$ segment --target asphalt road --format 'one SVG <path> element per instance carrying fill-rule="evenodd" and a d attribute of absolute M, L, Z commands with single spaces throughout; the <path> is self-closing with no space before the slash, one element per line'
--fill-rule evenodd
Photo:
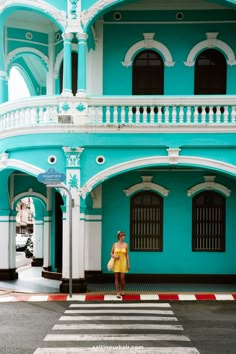
<path fill-rule="evenodd" d="M 30 302 L 0 303 L 0 354 L 49 354 L 44 348 L 57 348 L 51 353 L 58 354 L 68 354 L 70 348 L 76 348 L 76 352 L 69 353 L 86 353 L 85 347 L 91 348 L 96 345 L 99 349 L 95 350 L 94 353 L 120 353 L 117 349 L 119 345 L 128 346 L 121 352 L 125 354 L 136 353 L 153 353 L 183 354 L 192 349 L 192 353 L 211 354 L 236 354 L 236 301 L 231 301 L 165 302 L 168 307 L 160 308 L 154 307 L 162 302 L 141 302 L 137 303 L 131 302 L 114 303 L 108 302 L 90 302 L 82 303 L 74 302 Z M 144 346 L 143 350 L 131 351 L 131 345 Z M 113 345 L 117 348 L 110 351 L 108 347 Z M 168 312 L 162 315 L 157 313 L 164 310 Z M 161 352 L 158 348 L 165 348 L 165 352 Z M 110 320 L 103 319 L 108 315 Z M 146 347 L 152 347 L 154 351 L 150 350 Z M 70 305 L 80 305 L 74 308 Z M 66 348 L 61 352 L 59 348 Z M 73 327 L 68 330 L 68 325 Z M 123 335 L 123 340 L 118 340 Z M 146 307 L 145 303 L 152 307 Z M 129 316 L 126 320 L 123 316 Z M 176 352 L 177 348 L 183 348 Z M 160 317 L 166 318 L 161 321 Z M 174 313 L 169 315 L 170 311 Z"/>

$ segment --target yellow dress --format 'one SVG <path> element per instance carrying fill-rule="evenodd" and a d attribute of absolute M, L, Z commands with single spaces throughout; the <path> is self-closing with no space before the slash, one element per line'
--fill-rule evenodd
<path fill-rule="evenodd" d="M 114 266 L 114 272 L 118 272 L 123 273 L 128 272 L 127 262 L 126 253 L 127 252 L 126 248 L 119 248 L 115 247 L 114 251 L 114 255 L 117 256 L 119 256 L 119 259 L 115 259 Z"/>

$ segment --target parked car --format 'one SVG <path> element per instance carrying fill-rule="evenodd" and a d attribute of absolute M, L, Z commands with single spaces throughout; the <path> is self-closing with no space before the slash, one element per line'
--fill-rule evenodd
<path fill-rule="evenodd" d="M 16 250 L 19 251 L 24 251 L 29 243 L 31 239 L 29 235 L 30 234 L 16 234 Z"/>

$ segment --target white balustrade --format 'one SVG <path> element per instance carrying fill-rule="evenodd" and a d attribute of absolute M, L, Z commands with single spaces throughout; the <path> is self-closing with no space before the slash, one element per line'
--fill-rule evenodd
<path fill-rule="evenodd" d="M 202 125 L 207 126 L 219 125 L 217 126 L 236 125 L 236 97 L 232 96 L 162 96 L 113 96 L 91 97 L 86 98 L 86 103 L 88 107 L 86 114 L 78 112 L 75 108 L 81 104 L 81 98 L 74 97 L 66 98 L 59 96 L 48 97 L 46 96 L 38 96 L 24 99 L 14 102 L 8 102 L 0 105 L 0 125 L 1 131 L 34 126 L 44 126 L 62 124 L 58 119 L 58 114 L 63 115 L 75 115 L 83 117 L 75 121 L 78 128 L 83 125 L 92 126 L 96 125 L 106 127 L 119 125 L 132 127 L 139 126 L 146 126 L 151 125 L 158 128 L 176 125 L 197 127 Z M 63 107 L 60 111 L 59 107 Z"/>

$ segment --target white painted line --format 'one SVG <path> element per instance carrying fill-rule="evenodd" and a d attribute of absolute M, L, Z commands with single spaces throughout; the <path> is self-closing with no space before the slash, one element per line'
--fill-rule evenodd
<path fill-rule="evenodd" d="M 155 294 L 140 294 L 140 300 L 159 300 L 159 296 Z"/>
<path fill-rule="evenodd" d="M 73 295 L 73 293 L 71 298 L 68 294 L 67 301 L 85 301 L 86 295 L 79 294 L 77 295 Z"/>
<path fill-rule="evenodd" d="M 82 309 L 78 309 L 80 310 L 67 310 L 63 313 L 70 314 L 82 314 L 86 313 L 91 314 L 97 314 L 106 312 L 104 313 L 109 314 L 109 313 L 116 314 L 141 314 L 151 314 L 156 315 L 154 314 L 161 315 L 173 315 L 173 311 L 169 310 L 165 310 L 145 309 L 136 309 L 132 310 L 128 309 L 115 309 L 111 310 L 107 309 L 92 309 L 88 310 Z"/>
<path fill-rule="evenodd" d="M 70 348 L 66 347 L 62 348 L 38 348 L 33 354 L 82 354 L 84 353 L 93 354 L 105 352 L 107 354 L 124 354 L 124 349 L 120 349 L 118 345 L 116 346 L 112 346 L 112 349 L 109 349 L 109 346 L 95 346 L 90 348 L 86 347 L 79 347 L 81 348 L 76 347 Z M 176 354 L 201 354 L 196 348 L 188 347 L 147 347 L 141 346 L 139 350 L 136 345 L 135 349 L 131 347 L 125 349 L 125 354 L 134 354 L 134 352 L 137 354 Z"/>
<path fill-rule="evenodd" d="M 104 295 L 104 301 L 122 301 L 122 297 L 119 297 L 119 298 L 115 295 Z"/>
<path fill-rule="evenodd" d="M 33 295 L 35 296 L 31 296 L 28 301 L 33 301 L 31 302 L 37 301 L 41 302 L 42 301 L 48 301 L 48 295 Z"/>
<path fill-rule="evenodd" d="M 11 296 L 7 296 L 5 297 L 0 297 L 0 302 L 10 302 L 15 301 L 15 297 Z"/>
<path fill-rule="evenodd" d="M 234 300 L 234 297 L 230 294 L 214 294 L 217 301 L 218 300 Z"/>
<path fill-rule="evenodd" d="M 184 335 L 162 334 L 141 334 L 127 335 L 127 333 L 115 335 L 111 333 L 105 334 L 50 334 L 45 337 L 44 341 L 73 341 L 106 341 L 110 340 L 115 341 L 151 341 L 149 340 L 156 341 L 190 341 L 190 339 Z"/>
<path fill-rule="evenodd" d="M 53 330 L 70 330 L 99 329 L 130 329 L 138 329 L 145 330 L 149 329 L 154 330 L 156 329 L 161 330 L 183 330 L 183 328 L 181 325 L 177 325 L 155 324 L 150 324 L 146 323 L 136 324 L 122 324 L 122 328 L 120 324 L 106 324 L 100 323 L 90 324 L 84 323 L 82 324 L 72 324 L 54 325 Z"/>
<path fill-rule="evenodd" d="M 108 308 L 109 307 L 113 308 L 120 307 L 118 308 L 124 307 L 128 307 L 132 308 L 132 307 L 136 308 L 140 307 L 144 308 L 151 307 L 153 308 L 158 307 L 163 307 L 167 308 L 172 306 L 168 303 L 133 303 L 127 304 L 129 303 L 114 304 L 102 303 L 94 304 L 90 304 L 86 303 L 84 304 L 71 304 L 69 307 L 77 308 L 75 307 L 92 308 L 104 307 Z"/>
<path fill-rule="evenodd" d="M 159 316 L 111 316 L 107 315 L 109 316 L 89 316 L 91 317 L 85 316 L 61 316 L 59 320 L 64 321 L 86 321 L 105 320 L 117 320 L 121 321 L 123 320 L 128 321 L 126 320 L 132 321 L 136 320 L 143 321 L 178 321 L 176 317 L 172 317 L 164 316 L 163 317 Z"/>
<path fill-rule="evenodd" d="M 184 301 L 188 300 L 191 301 L 196 300 L 196 296 L 192 294 L 179 294 L 179 300 L 184 300 Z"/>

